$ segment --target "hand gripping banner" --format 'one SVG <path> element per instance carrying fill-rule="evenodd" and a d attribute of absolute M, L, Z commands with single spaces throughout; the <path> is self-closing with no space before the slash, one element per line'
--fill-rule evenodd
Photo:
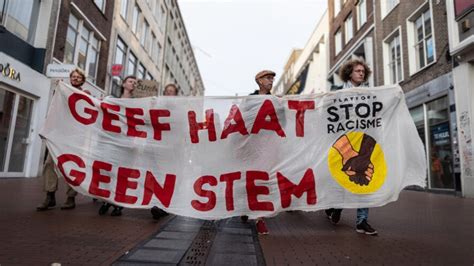
<path fill-rule="evenodd" d="M 108 97 L 101 101 L 62 83 L 54 96 L 42 134 L 59 172 L 74 189 L 83 194 L 129 208 L 149 208 L 156 206 L 174 214 L 205 219 L 219 219 L 247 214 L 250 218 L 271 216 L 285 210 L 315 211 L 332 207 L 349 208 L 382 206 L 397 199 L 401 190 L 408 185 L 425 186 L 426 162 L 423 146 L 409 113 L 400 87 L 357 88 L 314 95 L 302 95 L 280 98 L 272 96 L 222 97 L 157 97 L 134 99 L 117 99 Z"/>

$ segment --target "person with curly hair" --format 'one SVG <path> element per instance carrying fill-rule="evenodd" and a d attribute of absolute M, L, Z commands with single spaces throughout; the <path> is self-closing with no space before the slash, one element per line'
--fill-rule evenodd
<path fill-rule="evenodd" d="M 358 59 L 348 60 L 340 69 L 339 75 L 343 82 L 342 89 L 352 88 L 357 87 L 369 87 L 368 80 L 371 73 L 369 66 L 363 61 Z M 356 232 L 371 235 L 377 235 L 377 231 L 368 224 L 368 216 L 369 208 L 357 208 Z M 341 218 L 342 209 L 336 209 L 332 208 L 325 210 L 327 217 L 333 224 L 337 224 Z"/>

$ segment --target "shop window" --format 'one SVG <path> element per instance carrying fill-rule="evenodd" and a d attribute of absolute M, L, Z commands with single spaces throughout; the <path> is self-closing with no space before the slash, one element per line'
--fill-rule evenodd
<path fill-rule="evenodd" d="M 427 103 L 427 115 L 429 131 L 430 155 L 429 161 L 430 181 L 431 188 L 446 189 L 454 189 L 454 183 L 452 161 L 452 153 L 451 138 L 449 121 L 448 98 L 444 97 Z"/>

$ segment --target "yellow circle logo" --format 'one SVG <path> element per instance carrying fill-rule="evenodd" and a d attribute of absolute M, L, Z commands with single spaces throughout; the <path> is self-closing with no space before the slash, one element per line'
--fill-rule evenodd
<path fill-rule="evenodd" d="M 383 151 L 379 144 L 369 135 L 362 132 L 350 132 L 338 138 L 329 151 L 328 158 L 328 164 L 330 172 L 334 179 L 343 187 L 347 190 L 355 194 L 369 194 L 378 190 L 383 184 L 386 178 L 387 168 Z"/>

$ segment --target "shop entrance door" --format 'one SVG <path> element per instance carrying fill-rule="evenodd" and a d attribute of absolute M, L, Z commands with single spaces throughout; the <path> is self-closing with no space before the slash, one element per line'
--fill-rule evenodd
<path fill-rule="evenodd" d="M 0 177 L 20 177 L 24 176 L 29 140 L 31 119 L 34 100 L 0 87 Z"/>

